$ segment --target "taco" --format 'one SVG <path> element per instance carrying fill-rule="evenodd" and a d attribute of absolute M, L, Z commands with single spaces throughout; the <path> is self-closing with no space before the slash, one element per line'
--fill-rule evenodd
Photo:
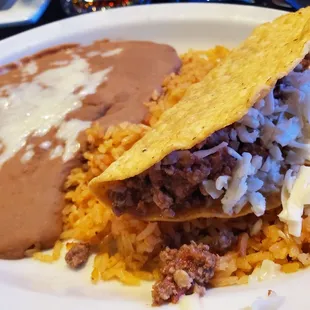
<path fill-rule="evenodd" d="M 227 218 L 241 216 L 252 212 L 259 216 L 264 215 L 265 210 L 284 206 L 279 218 L 288 223 L 290 234 L 299 235 L 301 230 L 301 219 L 305 204 L 310 202 L 309 188 L 310 172 L 306 164 L 310 157 L 310 72 L 309 68 L 310 32 L 310 7 L 295 13 L 284 15 L 272 22 L 257 27 L 247 39 L 238 47 L 232 50 L 230 54 L 200 82 L 190 87 L 180 102 L 164 113 L 156 125 L 139 141 L 104 172 L 90 182 L 90 187 L 100 201 L 111 205 L 116 216 L 127 213 L 152 221 L 181 221 L 212 217 Z"/>

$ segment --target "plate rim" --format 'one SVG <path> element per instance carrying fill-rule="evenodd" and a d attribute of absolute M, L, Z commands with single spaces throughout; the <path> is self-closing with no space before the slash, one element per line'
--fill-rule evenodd
<path fill-rule="evenodd" d="M 173 6 L 182 7 L 202 7 L 209 6 L 212 10 L 212 8 L 225 7 L 233 9 L 237 8 L 241 10 L 247 11 L 248 9 L 249 12 L 253 10 L 264 12 L 273 12 L 276 14 L 282 14 L 289 13 L 288 11 L 283 9 L 269 8 L 261 6 L 256 6 L 248 4 L 243 4 L 235 3 L 237 4 L 223 3 L 215 3 L 211 2 L 199 3 L 189 3 L 191 2 L 183 3 L 178 2 L 174 3 L 167 3 L 151 4 L 135 5 L 123 7 L 119 7 L 102 11 L 91 12 L 73 16 L 70 16 L 63 19 L 54 21 L 22 32 L 11 36 L 0 41 L 0 43 L 10 40 L 10 39 L 26 35 L 40 28 L 40 29 L 46 27 L 57 24 L 70 23 L 74 19 L 87 19 L 89 15 L 109 14 L 113 14 L 121 12 L 125 10 L 133 10 L 150 11 L 150 9 L 155 10 L 159 8 L 162 9 Z M 49 2 L 52 0 L 41 0 L 44 2 Z"/>
<path fill-rule="evenodd" d="M 0 50 L 3 52 L 0 56 L 0 66 L 11 62 L 22 57 L 21 55 L 29 55 L 24 51 L 28 51 L 30 55 L 43 48 L 47 42 L 52 42 L 57 40 L 57 36 L 64 37 L 69 37 L 77 32 L 75 26 L 82 31 L 80 25 L 83 24 L 85 30 L 95 29 L 95 26 L 104 26 L 109 27 L 115 23 L 115 19 L 119 17 L 118 25 L 125 24 L 130 24 L 144 21 L 146 22 L 163 20 L 176 21 L 189 18 L 195 16 L 201 20 L 205 17 L 204 13 L 206 10 L 220 14 L 221 19 L 231 18 L 231 14 L 235 14 L 235 18 L 240 19 L 240 17 L 248 16 L 248 21 L 262 20 L 267 21 L 275 17 L 287 13 L 287 11 L 276 9 L 247 5 L 219 3 L 161 3 L 163 4 L 140 5 L 111 9 L 99 12 L 93 12 L 67 18 L 43 25 L 37 27 L 12 36 L 0 41 Z M 10 56 L 17 47 L 23 45 L 17 56 L 12 58 Z M 219 16 L 207 14 L 207 18 L 211 20 L 218 20 Z M 167 12 L 173 7 L 174 14 L 169 16 Z M 3 62 L 3 59 L 8 59 L 8 61 Z M 76 43 L 76 41 L 70 41 L 70 43 Z M 225 8 L 225 10 L 220 10 L 220 8 Z"/>

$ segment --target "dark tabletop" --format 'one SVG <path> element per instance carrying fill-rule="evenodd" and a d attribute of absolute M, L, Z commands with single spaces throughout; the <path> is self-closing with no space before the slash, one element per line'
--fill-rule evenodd
<path fill-rule="evenodd" d="M 33 28 L 42 25 L 58 20 L 62 19 L 67 17 L 62 8 L 59 0 L 51 0 L 51 1 L 47 9 L 44 14 L 40 19 L 35 25 L 31 25 L 14 27 L 4 28 L 0 29 L 0 40 L 19 33 Z"/>

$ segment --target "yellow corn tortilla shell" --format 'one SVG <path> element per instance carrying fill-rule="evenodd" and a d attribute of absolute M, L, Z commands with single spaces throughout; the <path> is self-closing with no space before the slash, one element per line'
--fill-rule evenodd
<path fill-rule="evenodd" d="M 232 50 L 225 60 L 207 74 L 201 82 L 191 86 L 179 103 L 165 112 L 155 126 L 129 150 L 113 163 L 99 176 L 93 179 L 89 184 L 90 188 L 101 201 L 107 202 L 105 195 L 106 189 L 115 182 L 135 176 L 143 172 L 161 160 L 170 153 L 176 150 L 189 149 L 215 132 L 241 119 L 256 102 L 266 96 L 274 86 L 277 80 L 285 76 L 296 67 L 309 51 L 310 47 L 310 6 L 297 12 L 284 15 L 270 23 L 266 23 L 256 28 L 248 38 L 238 47 Z M 195 217 L 209 217 L 209 207 L 197 213 Z M 223 212 L 219 209 L 213 213 L 221 216 Z"/>

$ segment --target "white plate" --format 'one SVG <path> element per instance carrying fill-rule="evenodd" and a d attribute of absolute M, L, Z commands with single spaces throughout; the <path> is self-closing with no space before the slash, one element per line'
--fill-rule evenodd
<path fill-rule="evenodd" d="M 0 42 L 0 63 L 6 63 L 44 48 L 61 43 L 76 42 L 87 43 L 98 38 L 151 40 L 173 45 L 179 52 L 183 52 L 190 48 L 204 49 L 219 44 L 225 45 L 230 47 L 235 45 L 247 36 L 254 27 L 263 22 L 271 20 L 284 12 L 260 8 L 227 5 L 209 4 L 166 4 L 162 5 L 144 6 L 118 9 L 79 16 L 45 26 L 16 36 Z M 79 272 L 72 272 L 67 269 L 62 261 L 52 265 L 47 265 L 30 260 L 14 261 L 2 261 L 0 263 L 0 310 L 19 309 L 27 310 L 40 309 L 48 310 L 63 309 L 88 310 L 120 308 L 128 310 L 132 309 L 137 310 L 149 308 L 151 303 L 151 284 L 147 283 L 141 287 L 125 287 L 116 282 L 104 283 L 95 286 L 90 284 L 89 267 Z M 273 289 L 279 295 L 286 297 L 283 310 L 300 309 L 309 309 L 308 298 L 308 284 L 310 280 L 310 271 L 305 271 L 261 283 L 254 286 L 240 286 L 208 290 L 205 298 L 201 299 L 189 297 L 184 299 L 179 305 L 166 306 L 160 309 L 180 309 L 184 310 L 207 309 L 219 309 L 238 310 L 250 305 L 258 296 L 266 296 L 268 289 Z"/>
<path fill-rule="evenodd" d="M 0 27 L 4 27 L 21 25 L 30 24 L 37 22 L 42 15 L 49 4 L 50 0 L 16 0 L 14 4 L 9 9 L 5 10 L 0 10 Z"/>

